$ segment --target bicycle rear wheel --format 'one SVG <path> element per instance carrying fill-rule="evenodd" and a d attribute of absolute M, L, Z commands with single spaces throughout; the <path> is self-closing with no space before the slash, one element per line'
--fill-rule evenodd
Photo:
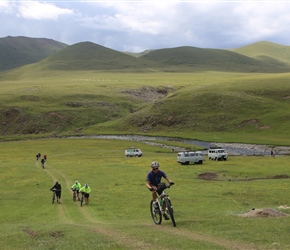
<path fill-rule="evenodd" d="M 82 194 L 80 202 L 80 206 L 82 207 L 84 198 L 84 194 L 83 196 Z"/>
<path fill-rule="evenodd" d="M 152 218 L 155 224 L 159 225 L 160 223 L 161 225 L 162 219 L 162 214 L 159 208 L 157 210 L 154 206 L 153 200 L 151 200 L 150 205 L 150 210 Z"/>
<path fill-rule="evenodd" d="M 175 223 L 174 213 L 171 203 L 169 199 L 165 199 L 164 201 L 166 206 L 166 209 L 169 214 L 171 220 L 174 227 L 176 227 L 176 221 Z"/>
<path fill-rule="evenodd" d="M 56 194 L 54 193 L 56 192 L 53 192 L 52 199 L 52 204 L 54 204 Z"/>

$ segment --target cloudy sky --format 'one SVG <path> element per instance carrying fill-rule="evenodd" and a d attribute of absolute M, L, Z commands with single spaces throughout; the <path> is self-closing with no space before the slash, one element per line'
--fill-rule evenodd
<path fill-rule="evenodd" d="M 140 52 L 149 49 L 171 48 L 181 46 L 192 46 L 202 48 L 235 48 L 243 46 L 259 41 L 267 41 L 290 46 L 290 1 L 252 1 L 248 0 L 240 1 L 228 0 L 220 1 L 216 0 L 206 1 L 145 0 L 126 1 L 120 0 L 111 1 L 85 0 L 41 0 L 29 0 L 25 1 L 19 0 L 0 0 L 0 38 L 8 36 L 24 36 L 36 38 L 49 38 L 70 45 L 85 41 L 89 41 L 120 51 Z"/>

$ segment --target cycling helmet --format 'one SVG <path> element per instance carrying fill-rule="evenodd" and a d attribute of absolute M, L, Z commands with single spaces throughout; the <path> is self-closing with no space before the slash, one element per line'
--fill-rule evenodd
<path fill-rule="evenodd" d="M 55 183 L 56 185 L 59 184 L 57 180 Z"/>
<path fill-rule="evenodd" d="M 77 184 L 78 182 L 76 179 L 75 183 Z"/>
<path fill-rule="evenodd" d="M 85 187 L 88 187 L 88 184 L 86 182 Z"/>
<path fill-rule="evenodd" d="M 151 168 L 159 168 L 159 163 L 157 161 L 153 161 L 151 164 Z"/>

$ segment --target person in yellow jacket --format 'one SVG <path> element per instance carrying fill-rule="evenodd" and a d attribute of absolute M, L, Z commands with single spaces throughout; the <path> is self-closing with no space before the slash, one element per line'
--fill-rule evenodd
<path fill-rule="evenodd" d="M 72 185 L 71 189 L 73 192 L 76 191 L 78 200 L 80 201 L 80 197 L 79 193 L 81 188 L 81 184 L 76 180 L 74 184 Z"/>
<path fill-rule="evenodd" d="M 88 184 L 86 184 L 80 189 L 80 193 L 84 194 L 85 199 L 85 203 L 88 204 L 89 204 L 89 197 L 91 190 L 91 189 Z"/>

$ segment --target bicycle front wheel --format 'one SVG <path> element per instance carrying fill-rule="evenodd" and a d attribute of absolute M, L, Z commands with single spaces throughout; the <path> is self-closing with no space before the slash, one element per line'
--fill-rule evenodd
<path fill-rule="evenodd" d="M 150 205 L 150 210 L 152 218 L 155 224 L 159 225 L 160 223 L 161 225 L 162 219 L 162 214 L 159 208 L 157 210 L 154 206 L 154 204 L 153 200 L 151 200 Z"/>
<path fill-rule="evenodd" d="M 165 199 L 164 201 L 166 206 L 166 209 L 169 214 L 171 220 L 174 227 L 176 227 L 176 224 L 174 216 L 174 212 L 172 207 L 171 202 L 169 199 Z"/>
<path fill-rule="evenodd" d="M 73 196 L 73 200 L 75 203 L 76 199 L 76 193 L 74 191 Z"/>

